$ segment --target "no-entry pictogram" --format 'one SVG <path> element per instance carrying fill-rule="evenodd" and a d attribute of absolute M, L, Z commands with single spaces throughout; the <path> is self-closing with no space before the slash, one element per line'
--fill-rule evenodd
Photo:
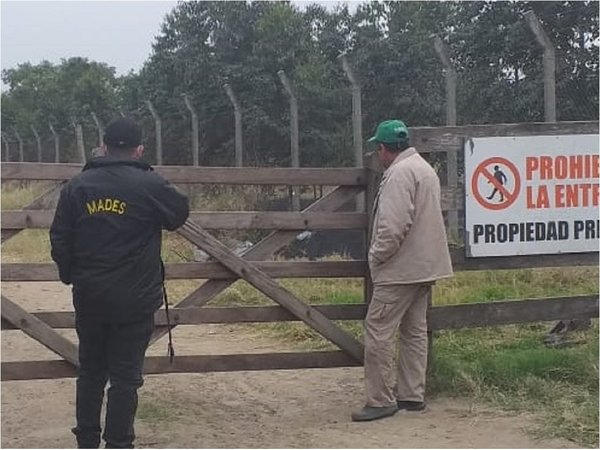
<path fill-rule="evenodd" d="M 501 210 L 506 208 L 513 204 L 518 197 L 520 190 L 520 176 L 518 170 L 514 164 L 505 158 L 497 157 L 493 157 L 485 160 L 478 165 L 474 171 L 471 182 L 471 189 L 474 196 L 478 203 L 486 209 L 497 210 Z M 479 181 L 482 176 L 491 186 L 491 193 L 488 195 L 483 195 L 480 191 Z M 510 179 L 514 180 L 512 190 L 508 189 L 504 184 Z M 507 169 L 508 173 L 505 173 L 503 169 Z"/>

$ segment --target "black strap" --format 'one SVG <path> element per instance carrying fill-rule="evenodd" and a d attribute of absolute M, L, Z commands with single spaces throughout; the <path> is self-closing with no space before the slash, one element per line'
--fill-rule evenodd
<path fill-rule="evenodd" d="M 174 360 L 175 354 L 172 337 L 171 328 L 170 316 L 169 311 L 169 306 L 166 288 L 165 281 L 165 273 L 164 264 L 161 259 L 162 283 L 163 293 L 163 297 L 165 305 L 165 311 L 167 322 L 168 337 L 167 354 L 169 358 L 169 363 L 172 364 Z"/>

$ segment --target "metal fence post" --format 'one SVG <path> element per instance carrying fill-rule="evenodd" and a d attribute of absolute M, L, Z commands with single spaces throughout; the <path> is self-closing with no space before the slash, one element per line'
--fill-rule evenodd
<path fill-rule="evenodd" d="M 182 94 L 183 99 L 191 115 L 192 127 L 192 139 L 193 165 L 198 167 L 199 163 L 199 147 L 198 124 L 198 119 L 197 114 L 187 94 Z"/>
<path fill-rule="evenodd" d="M 4 144 L 5 152 L 5 160 L 6 162 L 10 162 L 10 153 L 9 148 L 10 148 L 8 140 L 6 137 L 5 133 L 2 133 L 1 136 Z"/>
<path fill-rule="evenodd" d="M 240 106 L 230 85 L 228 84 L 224 84 L 223 87 L 229 98 L 231 102 L 234 109 L 235 131 L 235 167 L 243 167 L 243 152 L 242 129 L 242 115 Z"/>
<path fill-rule="evenodd" d="M 363 152 L 362 121 L 361 92 L 361 88 L 357 78 L 345 55 L 341 55 L 341 60 L 343 68 L 352 86 L 352 115 L 353 133 L 354 157 L 355 167 L 359 168 L 363 167 Z M 365 196 L 363 192 L 357 196 L 356 207 L 357 211 L 365 211 Z"/>
<path fill-rule="evenodd" d="M 23 162 L 24 160 L 24 151 L 23 142 L 20 135 L 18 131 L 15 127 L 12 127 L 13 133 L 15 136 L 18 142 L 19 156 L 19 162 Z"/>
<path fill-rule="evenodd" d="M 103 126 L 101 122 L 95 113 L 92 110 L 91 115 L 95 123 L 98 133 L 98 146 L 102 146 L 103 142 L 103 134 L 104 134 L 103 130 Z"/>
<path fill-rule="evenodd" d="M 298 106 L 296 98 L 294 94 L 290 83 L 284 71 L 280 69 L 277 73 L 290 101 L 290 119 L 291 141 L 290 145 L 291 151 L 291 166 L 295 168 L 299 168 L 299 129 Z M 300 205 L 299 188 L 297 193 L 295 187 L 290 187 L 291 192 L 292 210 L 296 211 L 300 211 Z"/>
<path fill-rule="evenodd" d="M 162 122 L 158 113 L 151 102 L 148 100 L 145 102 L 153 117 L 155 122 L 155 127 L 156 149 L 156 157 L 157 165 L 163 165 L 162 136 Z"/>
<path fill-rule="evenodd" d="M 556 66 L 554 45 L 547 34 L 544 30 L 539 20 L 533 11 L 527 11 L 524 16 L 528 23 L 538 42 L 543 49 L 544 83 L 544 114 L 546 122 L 556 122 L 557 118 L 556 107 L 556 83 L 555 78 Z"/>
<path fill-rule="evenodd" d="M 30 127 L 34 136 L 36 140 L 37 150 L 37 160 L 38 162 L 42 162 L 42 149 L 41 140 L 39 135 L 37 131 L 33 125 L 30 125 Z"/>
<path fill-rule="evenodd" d="M 49 122 L 49 127 L 53 135 L 54 140 L 55 156 L 55 160 L 54 158 L 55 163 L 59 163 L 60 161 L 60 145 L 59 136 L 56 132 L 52 124 L 52 123 Z"/>
<path fill-rule="evenodd" d="M 85 164 L 86 160 L 86 156 L 85 152 L 83 132 L 82 125 L 73 119 L 72 120 L 72 125 L 75 130 L 77 146 L 80 156 L 81 162 Z"/>

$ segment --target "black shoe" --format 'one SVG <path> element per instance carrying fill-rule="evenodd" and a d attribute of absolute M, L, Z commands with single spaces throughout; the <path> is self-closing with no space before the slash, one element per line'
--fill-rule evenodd
<path fill-rule="evenodd" d="M 77 444 L 77 448 L 82 449 L 95 449 L 99 448 L 100 442 L 100 433 L 92 433 L 88 436 L 83 436 L 78 427 L 72 427 L 71 432 L 76 436 Z"/>
<path fill-rule="evenodd" d="M 423 411 L 426 407 L 426 403 L 424 402 L 412 401 L 397 401 L 397 404 L 398 410 L 403 411 L 407 411 L 411 412 L 416 411 Z"/>
<path fill-rule="evenodd" d="M 393 405 L 388 407 L 373 407 L 367 406 L 363 407 L 360 411 L 354 412 L 351 415 L 352 421 L 370 421 L 379 419 L 391 416 L 395 414 L 398 410 L 397 406 Z"/>

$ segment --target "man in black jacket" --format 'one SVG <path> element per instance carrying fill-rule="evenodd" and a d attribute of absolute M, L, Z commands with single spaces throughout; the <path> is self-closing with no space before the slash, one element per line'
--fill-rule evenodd
<path fill-rule="evenodd" d="M 73 299 L 79 345 L 79 364 L 76 394 L 76 414 L 77 426 L 73 429 L 79 448 L 98 448 L 101 434 L 100 417 L 105 385 L 109 381 L 104 439 L 108 448 L 132 448 L 135 436 L 133 424 L 137 407 L 137 390 L 143 383 L 142 372 L 144 355 L 154 328 L 154 314 L 163 301 L 163 277 L 161 257 L 161 229 L 174 230 L 184 224 L 189 214 L 188 198 L 153 171 L 149 165 L 140 161 L 144 151 L 140 127 L 129 118 L 121 118 L 114 121 L 105 129 L 103 155 L 88 162 L 82 172 L 69 181 L 62 189 L 50 233 L 52 259 L 57 263 L 61 282 L 73 285 Z"/>

